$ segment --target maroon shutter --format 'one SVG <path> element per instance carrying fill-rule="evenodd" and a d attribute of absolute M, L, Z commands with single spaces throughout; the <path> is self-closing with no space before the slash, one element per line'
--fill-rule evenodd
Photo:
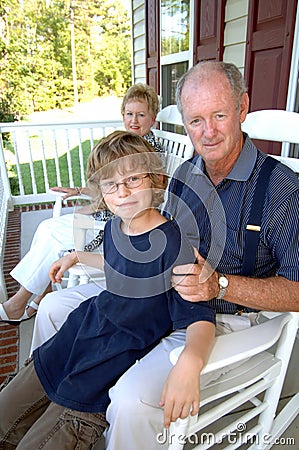
<path fill-rule="evenodd" d="M 146 0 L 145 4 L 146 6 L 146 74 L 147 83 L 155 89 L 158 94 L 160 93 L 160 45 L 159 43 L 160 39 L 160 35 L 159 31 L 160 27 L 160 14 L 159 7 L 160 9 L 160 4 L 159 0 Z"/>
<path fill-rule="evenodd" d="M 223 61 L 223 48 L 225 13 L 225 0 L 195 0 L 194 37 L 194 65 L 201 60 L 212 60 Z"/>
<path fill-rule="evenodd" d="M 248 20 L 245 65 L 245 78 L 248 86 L 248 90 L 250 98 L 250 111 L 265 109 L 285 109 L 287 96 L 292 48 L 296 14 L 297 0 L 254 0 L 249 2 Z M 281 144 L 257 141 L 258 146 L 267 153 L 280 154 Z"/>

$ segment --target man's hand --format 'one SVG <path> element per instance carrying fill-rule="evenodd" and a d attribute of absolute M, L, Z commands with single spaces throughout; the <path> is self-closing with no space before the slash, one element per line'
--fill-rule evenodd
<path fill-rule="evenodd" d="M 71 267 L 79 261 L 78 257 L 76 252 L 72 252 L 62 257 L 53 263 L 49 271 L 49 275 L 50 279 L 53 283 L 60 283 L 62 282 L 62 278 L 65 272 Z"/>
<path fill-rule="evenodd" d="M 204 258 L 200 255 L 196 249 L 193 249 L 197 260 L 197 264 L 189 264 L 177 266 L 173 269 L 172 283 L 173 287 L 185 300 L 193 302 L 206 301 L 211 299 L 217 296 L 219 291 L 218 280 L 218 275 L 216 271 L 214 271 Z"/>

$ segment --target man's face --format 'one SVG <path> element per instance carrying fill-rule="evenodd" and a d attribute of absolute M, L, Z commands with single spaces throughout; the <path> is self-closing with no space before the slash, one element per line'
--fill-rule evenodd
<path fill-rule="evenodd" d="M 242 135 L 240 131 L 240 125 L 245 119 L 248 108 L 248 96 L 244 93 L 241 103 L 240 112 L 237 108 L 236 100 L 233 96 L 229 83 L 225 76 L 214 72 L 201 79 L 196 78 L 196 73 L 193 78 L 187 79 L 183 87 L 181 99 L 182 105 L 184 125 L 197 153 L 201 155 L 205 162 L 207 167 L 221 164 L 229 166 L 230 161 L 237 159 L 242 147 Z"/>

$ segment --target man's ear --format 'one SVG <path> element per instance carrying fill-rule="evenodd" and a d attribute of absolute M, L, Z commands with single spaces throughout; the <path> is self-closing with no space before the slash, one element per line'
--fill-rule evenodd
<path fill-rule="evenodd" d="M 245 121 L 247 114 L 249 110 L 249 97 L 247 93 L 244 93 L 242 96 L 240 106 L 240 123 L 242 123 Z"/>

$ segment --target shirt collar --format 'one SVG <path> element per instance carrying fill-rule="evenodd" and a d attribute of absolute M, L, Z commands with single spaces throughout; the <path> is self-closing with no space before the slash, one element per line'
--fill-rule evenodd
<path fill-rule="evenodd" d="M 237 181 L 247 181 L 249 178 L 254 168 L 256 162 L 257 156 L 257 150 L 247 134 L 243 132 L 244 139 L 244 143 L 243 148 L 235 164 L 230 172 L 225 179 L 229 179 Z M 195 166 L 192 172 L 199 174 L 200 172 L 205 173 L 205 167 L 202 158 L 198 156 L 195 162 Z"/>

